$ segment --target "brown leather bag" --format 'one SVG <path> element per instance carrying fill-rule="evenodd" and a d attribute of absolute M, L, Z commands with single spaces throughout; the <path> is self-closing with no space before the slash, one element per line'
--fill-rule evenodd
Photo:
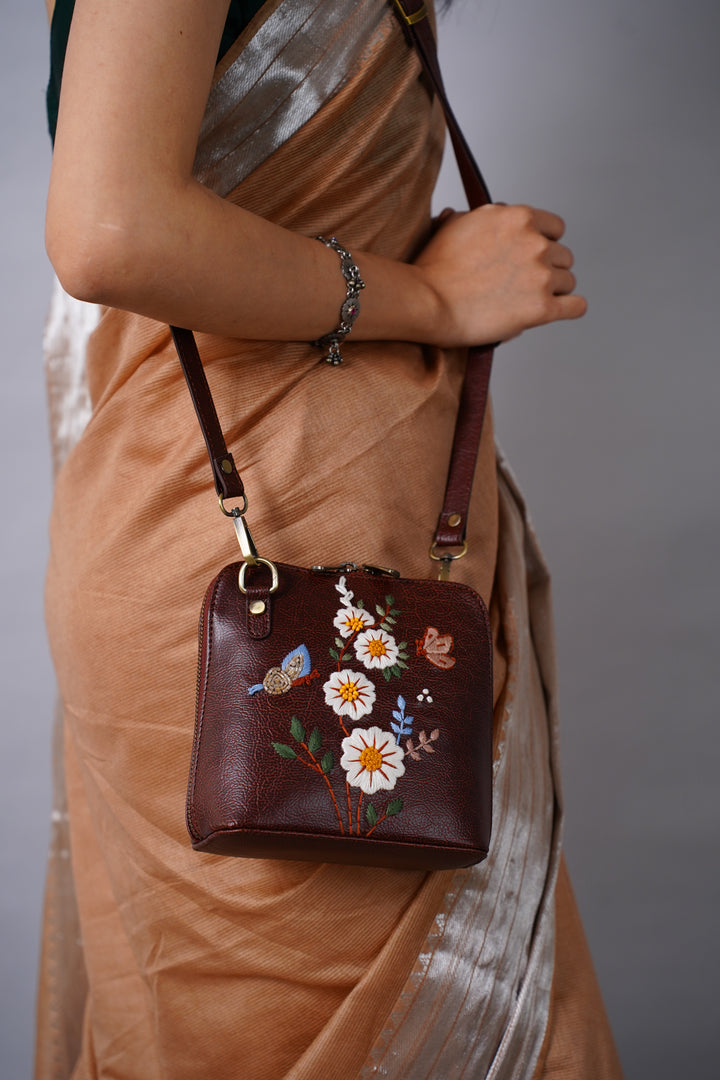
<path fill-rule="evenodd" d="M 430 554 L 441 565 L 440 581 L 402 579 L 396 571 L 352 564 L 304 569 L 259 558 L 244 518 L 248 502 L 231 454 L 227 449 L 192 333 L 172 326 L 172 333 L 206 442 L 222 510 L 233 519 L 244 561 L 226 566 L 208 588 L 201 613 L 195 734 L 187 800 L 187 825 L 195 850 L 238 856 L 299 859 L 424 869 L 461 867 L 483 860 L 490 844 L 492 755 L 492 639 L 485 603 L 470 587 L 446 580 L 452 560 L 465 553 L 467 515 L 486 402 L 493 348 L 470 349 L 444 499 Z M 395 0 L 399 16 L 443 105 L 470 206 L 490 202 L 487 189 L 444 95 L 433 35 L 421 2 Z M 226 511 L 225 499 L 241 503 Z"/>

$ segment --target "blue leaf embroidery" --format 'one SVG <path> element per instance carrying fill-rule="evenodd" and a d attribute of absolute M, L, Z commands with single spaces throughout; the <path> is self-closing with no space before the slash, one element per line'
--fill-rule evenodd
<path fill-rule="evenodd" d="M 405 710 L 406 704 L 405 700 L 402 696 L 398 696 L 397 703 L 398 709 L 393 711 L 392 716 L 399 722 L 396 724 L 391 722 L 391 728 L 396 735 L 400 738 L 412 734 L 412 725 L 414 718 L 411 716 L 405 716 Z"/>

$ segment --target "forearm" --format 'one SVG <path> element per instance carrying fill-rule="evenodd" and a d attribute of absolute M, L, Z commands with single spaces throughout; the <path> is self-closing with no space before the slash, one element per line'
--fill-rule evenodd
<path fill-rule="evenodd" d="M 193 180 L 182 182 L 166 177 L 160 191 L 151 180 L 128 195 L 109 198 L 104 180 L 105 194 L 98 199 L 73 200 L 74 213 L 62 213 L 63 184 L 50 186 L 48 249 L 64 287 L 79 298 L 134 311 L 162 321 L 231 337 L 312 341 L 336 327 L 346 290 L 337 254 L 311 238 L 285 230 L 220 198 Z M 353 252 L 367 286 L 361 297 L 362 312 L 353 332 L 354 339 L 431 340 L 434 331 L 434 297 L 416 268 L 364 252 Z"/>

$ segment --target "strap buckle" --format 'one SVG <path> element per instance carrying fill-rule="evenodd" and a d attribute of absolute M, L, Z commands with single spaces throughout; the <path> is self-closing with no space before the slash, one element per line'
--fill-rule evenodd
<path fill-rule="evenodd" d="M 396 6 L 400 14 L 407 26 L 413 26 L 428 17 L 429 13 L 425 3 L 423 2 L 420 8 L 417 12 L 409 14 L 406 11 L 402 0 L 394 0 Z"/>

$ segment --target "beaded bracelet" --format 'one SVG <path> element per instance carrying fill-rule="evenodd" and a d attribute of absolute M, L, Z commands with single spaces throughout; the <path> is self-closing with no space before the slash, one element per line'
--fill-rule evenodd
<path fill-rule="evenodd" d="M 341 246 L 335 237 L 328 239 L 321 236 L 315 238 L 329 248 L 337 252 L 341 261 L 341 270 L 347 284 L 346 297 L 340 311 L 340 322 L 337 328 L 311 344 L 328 352 L 322 359 L 335 367 L 343 362 L 340 346 L 345 337 L 350 333 L 360 311 L 359 292 L 366 287 L 351 254 Z"/>

